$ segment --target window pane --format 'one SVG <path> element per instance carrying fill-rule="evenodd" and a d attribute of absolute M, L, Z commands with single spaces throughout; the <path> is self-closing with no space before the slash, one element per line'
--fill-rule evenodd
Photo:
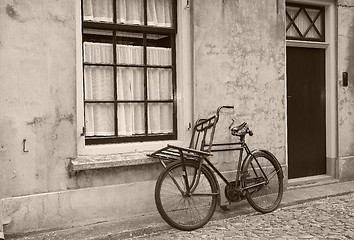
<path fill-rule="evenodd" d="M 147 63 L 150 65 L 171 66 L 172 64 L 171 39 L 169 35 L 162 35 L 150 34 L 148 35 L 147 36 Z"/>
<path fill-rule="evenodd" d="M 112 64 L 113 62 L 113 46 L 112 44 L 104 43 L 84 42 L 84 62 L 87 63 L 105 63 Z"/>
<path fill-rule="evenodd" d="M 114 100 L 114 95 L 113 72 L 113 67 L 97 66 L 85 66 L 84 70 L 85 90 L 85 100 Z"/>
<path fill-rule="evenodd" d="M 148 133 L 155 133 L 153 134 L 162 133 L 172 133 L 173 131 L 173 104 L 171 103 L 149 103 L 148 106 L 148 127 L 149 125 Z"/>
<path fill-rule="evenodd" d="M 84 42 L 95 42 L 108 43 L 112 43 L 113 39 L 113 32 L 111 31 L 106 30 L 90 29 L 83 29 L 83 34 Z"/>
<path fill-rule="evenodd" d="M 148 99 L 151 100 L 171 100 L 173 99 L 172 90 L 172 71 L 173 70 L 169 69 L 150 68 L 147 72 L 148 78 Z"/>
<path fill-rule="evenodd" d="M 123 67 L 118 67 L 117 70 L 117 92 L 118 100 L 143 100 L 144 98 L 144 72 L 143 68 Z"/>
<path fill-rule="evenodd" d="M 118 104 L 118 135 L 123 136 L 130 136 L 138 134 L 144 134 L 145 132 L 145 120 L 144 115 L 145 117 L 144 110 L 144 104 L 138 103 L 122 103 Z"/>
<path fill-rule="evenodd" d="M 147 37 L 147 46 L 152 47 L 161 47 L 170 48 L 171 46 L 171 40 L 170 35 L 151 34 L 148 34 Z"/>
<path fill-rule="evenodd" d="M 142 65 L 143 63 L 143 34 L 135 33 L 117 32 L 116 34 L 116 38 L 117 46 L 116 44 L 117 62 L 119 64 L 135 64 Z"/>
<path fill-rule="evenodd" d="M 109 136 L 115 134 L 114 127 L 114 104 L 106 103 L 85 103 L 85 120 L 86 132 L 86 136 Z"/>
<path fill-rule="evenodd" d="M 126 45 L 132 45 L 143 46 L 143 34 L 139 33 L 129 32 L 123 32 L 117 31 L 116 34 L 116 42 L 117 44 Z"/>
<path fill-rule="evenodd" d="M 117 64 L 143 64 L 143 47 L 139 46 L 133 46 L 121 45 L 117 45 L 116 49 L 117 53 Z"/>
<path fill-rule="evenodd" d="M 147 50 L 147 59 L 148 65 L 171 66 L 170 65 L 172 64 L 171 53 L 171 48 L 153 47 L 148 47 Z"/>
<path fill-rule="evenodd" d="M 116 8 L 117 18 L 117 23 L 135 25 L 143 25 L 144 23 L 144 13 L 143 6 L 144 8 L 143 1 L 141 0 L 116 0 L 116 4 L 117 10 Z"/>
<path fill-rule="evenodd" d="M 112 0 L 83 0 L 83 20 L 85 21 L 106 22 L 113 22 L 113 7 Z"/>
<path fill-rule="evenodd" d="M 149 26 L 164 27 L 172 27 L 172 0 L 147 0 L 147 22 Z"/>

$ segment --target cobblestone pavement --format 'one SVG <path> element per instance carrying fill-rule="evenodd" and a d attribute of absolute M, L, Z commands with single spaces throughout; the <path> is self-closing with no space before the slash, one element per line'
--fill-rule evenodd
<path fill-rule="evenodd" d="M 321 239 L 354 239 L 354 193 L 350 194 L 322 199 L 288 207 L 281 208 L 271 213 L 265 214 L 254 213 L 245 215 L 240 215 L 230 218 L 222 220 L 212 221 L 202 228 L 191 232 L 185 232 L 174 229 L 158 233 L 151 234 L 134 238 L 135 239 L 226 239 Z"/>

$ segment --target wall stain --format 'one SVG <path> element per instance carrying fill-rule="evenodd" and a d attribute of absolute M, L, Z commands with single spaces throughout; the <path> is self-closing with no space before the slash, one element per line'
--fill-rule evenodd
<path fill-rule="evenodd" d="M 52 13 L 49 13 L 49 18 L 55 22 L 57 22 L 61 24 L 65 25 L 67 21 L 66 19 L 62 17 L 57 15 L 53 15 Z"/>
<path fill-rule="evenodd" d="M 59 122 L 65 121 L 69 121 L 72 125 L 74 122 L 74 115 L 72 114 L 64 114 L 60 113 L 58 109 L 57 108 L 57 112 L 56 116 L 57 114 L 56 120 L 56 124 L 54 125 L 58 125 L 61 123 Z"/>
<path fill-rule="evenodd" d="M 7 5 L 6 8 L 6 14 L 11 18 L 15 20 L 18 20 L 19 16 L 18 12 L 15 9 L 13 5 Z"/>
<path fill-rule="evenodd" d="M 46 118 L 47 117 L 43 116 L 41 117 L 34 117 L 32 121 L 28 122 L 27 123 L 26 121 L 27 125 L 31 126 L 40 125 L 44 122 L 45 122 Z"/>

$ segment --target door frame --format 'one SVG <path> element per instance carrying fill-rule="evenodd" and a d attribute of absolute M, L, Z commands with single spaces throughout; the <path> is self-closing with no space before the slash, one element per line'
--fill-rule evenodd
<path fill-rule="evenodd" d="M 286 40 L 286 47 L 320 48 L 325 50 L 325 77 L 326 105 L 326 175 L 329 175 L 334 178 L 339 178 L 338 169 L 339 169 L 338 160 L 338 127 L 337 94 L 337 83 L 336 78 L 337 74 L 336 43 L 337 38 L 336 31 L 336 9 L 334 0 L 287 0 L 286 2 L 300 3 L 312 5 L 323 6 L 325 7 L 325 42 L 313 42 L 293 40 Z M 288 139 L 288 120 L 286 114 L 286 139 Z M 288 167 L 288 143 L 286 146 L 286 162 Z M 286 113 L 287 111 L 287 99 L 285 96 L 285 101 Z M 285 91 L 287 88 L 287 79 L 286 81 Z"/>

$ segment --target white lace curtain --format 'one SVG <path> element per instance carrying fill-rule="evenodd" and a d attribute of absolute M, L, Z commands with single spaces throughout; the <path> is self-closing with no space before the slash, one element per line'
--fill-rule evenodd
<path fill-rule="evenodd" d="M 172 0 L 147 0 L 147 22 L 149 26 L 170 27 L 172 26 Z M 144 21 L 143 0 L 116 0 L 116 7 L 117 23 L 132 24 L 143 25 Z M 109 22 L 113 22 L 113 4 L 112 0 L 84 0 L 83 3 L 84 20 L 86 21 Z"/>
<path fill-rule="evenodd" d="M 85 86 L 85 100 L 102 101 L 110 101 L 114 100 L 114 84 L 113 67 L 107 66 L 85 66 L 84 72 Z M 115 134 L 114 127 L 115 123 L 114 112 L 114 104 L 110 103 L 86 103 L 85 110 L 86 132 L 87 136 L 100 135 L 107 136 Z M 143 68 L 135 67 L 117 67 L 117 96 L 118 100 L 144 100 L 144 73 Z M 118 135 L 129 136 L 135 134 L 145 134 L 145 112 L 143 103 L 119 103 L 117 111 L 118 123 Z M 147 74 L 148 88 L 148 100 L 168 100 L 172 99 L 172 72 L 170 69 L 158 68 L 148 68 Z M 148 103 L 148 133 L 168 133 L 173 131 L 173 105 L 170 103 Z M 84 42 L 84 61 L 87 63 L 113 63 L 112 44 Z M 140 46 L 117 45 L 117 63 L 134 64 L 142 64 L 143 60 L 143 48 Z M 155 47 L 147 47 L 148 65 L 171 65 L 171 49 Z"/>

